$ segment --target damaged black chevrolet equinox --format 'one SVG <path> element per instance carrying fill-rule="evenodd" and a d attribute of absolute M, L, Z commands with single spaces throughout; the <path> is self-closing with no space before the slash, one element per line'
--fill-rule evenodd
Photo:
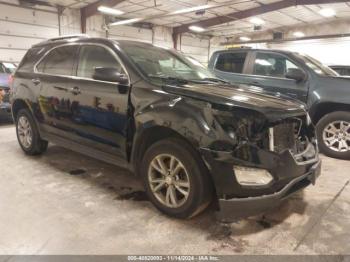
<path fill-rule="evenodd" d="M 230 85 L 215 77 L 198 62 L 175 51 L 144 43 L 75 36 L 52 39 L 35 45 L 27 52 L 14 76 L 12 92 L 12 111 L 16 126 L 18 141 L 24 152 L 29 155 L 41 154 L 47 149 L 48 141 L 67 148 L 128 169 L 141 177 L 148 197 L 157 208 L 168 215 L 180 218 L 189 218 L 204 210 L 214 197 L 217 202 L 219 219 L 228 220 L 258 214 L 278 204 L 288 196 L 314 182 L 320 171 L 320 164 L 313 126 L 302 104 L 286 99 L 271 96 Z"/>

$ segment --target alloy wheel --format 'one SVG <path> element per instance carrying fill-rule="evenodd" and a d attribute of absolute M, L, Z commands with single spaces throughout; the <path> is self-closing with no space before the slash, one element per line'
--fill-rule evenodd
<path fill-rule="evenodd" d="M 330 148 L 332 150 L 338 152 L 346 152 L 350 150 L 350 123 L 346 121 L 335 121 L 330 123 L 324 128 L 322 136 L 323 136 L 323 141 L 325 142 L 326 146 Z"/>
<path fill-rule="evenodd" d="M 19 120 L 18 118 L 17 129 L 19 140 L 22 146 L 27 149 L 31 147 L 33 139 L 33 134 L 31 126 L 28 119 L 24 116 L 20 116 Z"/>
<path fill-rule="evenodd" d="M 174 156 L 169 154 L 160 154 L 155 156 L 151 162 L 148 171 L 148 180 L 151 190 L 153 194 L 159 202 L 167 207 L 172 208 L 176 208 L 180 207 L 185 204 L 188 198 L 191 187 L 188 173 L 182 162 Z"/>

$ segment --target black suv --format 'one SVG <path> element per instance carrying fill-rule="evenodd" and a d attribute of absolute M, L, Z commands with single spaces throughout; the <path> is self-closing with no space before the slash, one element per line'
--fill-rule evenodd
<path fill-rule="evenodd" d="M 174 51 L 144 43 L 84 37 L 62 37 L 35 45 L 27 53 L 15 74 L 13 82 L 12 113 L 16 123 L 18 141 L 23 151 L 29 155 L 41 154 L 46 150 L 49 141 L 59 145 L 131 170 L 142 178 L 148 197 L 158 209 L 169 215 L 182 218 L 194 216 L 205 208 L 214 197 L 219 202 L 220 218 L 225 220 L 259 213 L 275 205 L 292 193 L 314 182 L 321 170 L 313 127 L 301 103 L 247 91 L 239 87 L 234 87 L 214 77 L 200 64 Z"/>
<path fill-rule="evenodd" d="M 210 60 L 209 67 L 212 72 L 218 77 L 226 80 L 232 83 L 250 85 L 261 90 L 275 94 L 281 94 L 301 101 L 306 104 L 311 118 L 316 127 L 316 131 L 319 143 L 320 151 L 331 157 L 346 159 L 350 159 L 350 78 L 341 77 L 334 71 L 311 57 L 294 52 L 283 51 L 279 50 L 270 50 L 248 49 L 244 48 L 240 49 L 219 51 L 213 54 Z"/>

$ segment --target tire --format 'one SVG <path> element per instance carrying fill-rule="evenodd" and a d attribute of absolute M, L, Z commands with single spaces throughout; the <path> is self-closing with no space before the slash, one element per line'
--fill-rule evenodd
<path fill-rule="evenodd" d="M 168 138 L 155 143 L 147 150 L 143 158 L 141 166 L 141 175 L 147 195 L 156 208 L 167 215 L 178 218 L 190 218 L 198 214 L 206 208 L 211 201 L 213 194 L 213 186 L 208 171 L 198 153 L 184 140 L 175 138 Z M 173 172 L 169 172 L 165 175 L 158 160 L 161 160 L 165 166 L 166 171 L 173 170 Z M 158 182 L 150 183 L 151 179 L 152 181 L 159 180 L 164 182 Z M 173 169 L 169 168 L 173 159 Z M 171 195 L 177 197 L 175 202 Z M 187 191 L 187 195 L 183 194 Z M 175 166 L 179 167 L 176 170 Z M 157 190 L 157 185 L 160 188 Z M 156 165 L 157 169 L 152 163 Z"/>
<path fill-rule="evenodd" d="M 16 132 L 18 141 L 23 151 L 28 155 L 38 155 L 44 153 L 47 149 L 48 145 L 47 141 L 41 139 L 38 129 L 30 111 L 26 109 L 22 109 L 17 113 L 16 124 Z M 29 139 L 25 139 L 24 136 L 26 135 Z"/>
<path fill-rule="evenodd" d="M 330 157 L 348 160 L 350 159 L 350 112 L 341 111 L 337 111 L 326 115 L 317 123 L 316 129 L 319 146 L 321 152 Z"/>

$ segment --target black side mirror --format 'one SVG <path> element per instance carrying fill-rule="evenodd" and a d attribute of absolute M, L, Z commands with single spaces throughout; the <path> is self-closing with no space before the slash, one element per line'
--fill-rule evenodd
<path fill-rule="evenodd" d="M 305 80 L 306 78 L 306 74 L 300 69 L 296 68 L 293 68 L 289 69 L 285 76 L 286 78 L 295 80 L 296 82 L 300 82 Z"/>
<path fill-rule="evenodd" d="M 128 78 L 125 74 L 121 74 L 116 68 L 102 67 L 96 67 L 94 71 L 93 78 L 93 79 L 98 80 L 112 82 L 118 83 L 122 85 L 128 84 Z"/>

